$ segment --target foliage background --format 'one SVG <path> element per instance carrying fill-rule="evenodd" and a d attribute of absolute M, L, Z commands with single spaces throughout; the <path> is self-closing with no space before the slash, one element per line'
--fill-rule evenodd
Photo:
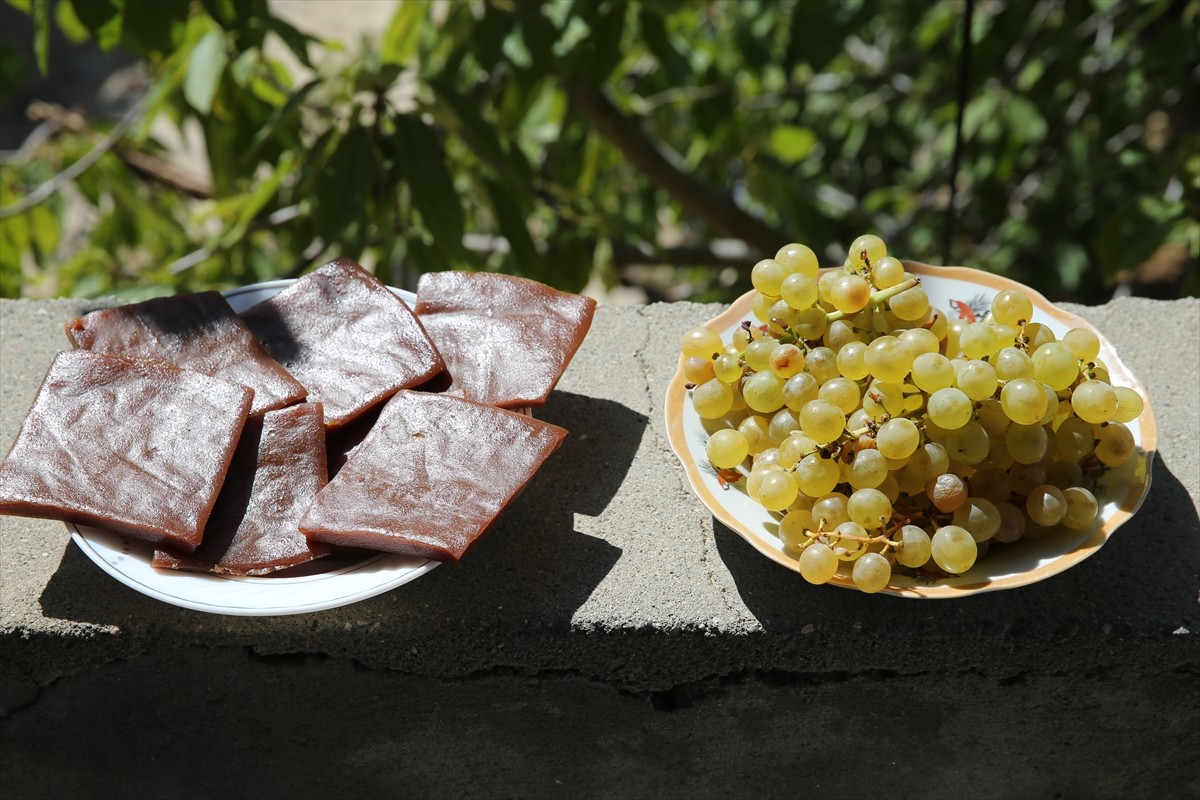
<path fill-rule="evenodd" d="M 643 286 L 650 298 L 728 300 L 745 290 L 748 267 L 787 241 L 805 241 L 833 264 L 856 234 L 876 231 L 900 257 L 973 266 L 1012 276 L 1052 297 L 1102 303 L 1116 291 L 1200 295 L 1200 0 L 987 0 L 925 3 L 884 0 L 745 0 L 721 3 L 674 0 L 399 2 L 379 42 L 351 60 L 336 58 L 347 43 L 311 37 L 279 18 L 263 0 L 6 0 L 31 17 L 37 67 L 53 76 L 62 53 L 51 34 L 145 60 L 150 85 L 136 107 L 116 124 L 49 107 L 32 137 L 0 164 L 0 295 L 151 296 L 295 275 L 338 254 L 361 260 L 387 281 L 410 288 L 420 272 L 452 268 L 503 270 L 578 292 L 591 277 Z M 164 121 L 200 129 L 212 174 L 199 184 L 176 175 L 159 135 Z M 31 73 L 11 41 L 0 47 L 0 102 L 8 103 Z"/>

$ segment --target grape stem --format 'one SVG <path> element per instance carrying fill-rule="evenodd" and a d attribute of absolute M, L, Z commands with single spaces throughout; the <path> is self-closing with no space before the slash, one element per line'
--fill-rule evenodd
<path fill-rule="evenodd" d="M 877 307 L 897 295 L 920 284 L 920 278 L 913 277 L 887 289 L 872 291 L 868 305 L 870 307 Z M 827 322 L 831 323 L 853 315 L 842 311 L 833 311 L 826 314 Z"/>

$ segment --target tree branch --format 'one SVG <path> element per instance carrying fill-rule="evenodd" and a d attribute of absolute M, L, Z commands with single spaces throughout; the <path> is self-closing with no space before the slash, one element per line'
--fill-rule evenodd
<path fill-rule="evenodd" d="M 629 162 L 659 188 L 665 191 L 687 211 L 715 228 L 740 239 L 763 253 L 774 253 L 783 245 L 794 240 L 789 234 L 753 216 L 737 206 L 732 199 L 682 169 L 642 129 L 635 120 L 622 113 L 602 90 L 581 80 L 572 80 L 565 87 L 570 99 L 597 131 L 621 151 Z"/>

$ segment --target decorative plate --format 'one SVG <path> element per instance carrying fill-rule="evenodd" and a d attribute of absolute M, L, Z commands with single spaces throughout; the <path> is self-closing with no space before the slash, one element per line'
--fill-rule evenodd
<path fill-rule="evenodd" d="M 380 552 L 358 560 L 337 559 L 331 556 L 262 577 L 237 577 L 152 568 L 151 563 L 154 548 L 152 544 L 106 530 L 81 525 L 67 524 L 74 541 L 95 564 L 120 582 L 141 593 L 172 605 L 211 613 L 241 616 L 272 616 L 305 613 L 339 607 L 376 596 L 415 579 L 437 567 L 440 562 Z M 238 288 L 223 293 L 235 311 L 241 312 L 292 284 L 293 280 L 276 280 Z M 411 307 L 417 298 L 409 291 L 390 289 Z"/>
<path fill-rule="evenodd" d="M 963 575 L 925 580 L 895 573 L 883 593 L 906 597 L 943 599 L 1028 585 L 1062 572 L 1095 553 L 1119 527 L 1137 511 L 1149 490 L 1152 462 L 1158 439 L 1155 420 L 1146 388 L 1121 361 L 1111 343 L 1088 322 L 1053 305 L 1036 291 L 1003 277 L 965 267 L 939 267 L 905 261 L 907 271 L 919 277 L 933 307 L 966 319 L 984 318 L 996 293 L 1008 289 L 1020 289 L 1033 301 L 1035 321 L 1048 325 L 1059 338 L 1072 327 L 1085 327 L 1096 333 L 1101 343 L 1099 358 L 1108 366 L 1114 384 L 1135 388 L 1147 403 L 1141 417 L 1128 424 L 1139 450 L 1135 458 L 1123 467 L 1107 471 L 1097 487 L 1099 514 L 1092 526 L 1082 531 L 1057 530 L 1047 537 L 994 547 Z M 665 413 L 670 443 L 683 466 L 694 492 L 717 520 L 747 540 L 760 554 L 798 573 L 797 557 L 786 552 L 776 534 L 777 518 L 745 494 L 738 484 L 724 488 L 706 457 L 705 446 L 710 430 L 693 409 L 687 394 L 682 358 L 666 393 Z M 753 290 L 739 298 L 723 313 L 704 324 L 727 341 L 743 320 L 752 320 Z M 853 589 L 847 565 L 829 583 Z"/>

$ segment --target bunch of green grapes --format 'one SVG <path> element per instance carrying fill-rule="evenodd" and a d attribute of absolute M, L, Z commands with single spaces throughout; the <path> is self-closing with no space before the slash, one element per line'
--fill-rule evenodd
<path fill-rule="evenodd" d="M 1137 448 L 1128 424 L 1141 414 L 1144 401 L 1135 389 L 1113 385 L 1095 334 L 1084 328 L 1071 329 L 1059 340 L 1050 328 L 1033 320 L 1032 300 L 1015 289 L 998 293 L 984 322 L 954 321 L 932 305 L 919 282 L 875 235 L 863 235 L 854 242 L 843 266 L 822 272 L 811 248 L 791 243 L 752 269 L 754 324 L 745 321 L 727 342 L 703 326 L 685 331 L 681 342 L 692 405 L 708 429 L 707 458 L 722 476 L 775 515 L 784 551 L 798 559 L 801 575 L 813 584 L 827 583 L 845 566 L 855 586 L 868 593 L 884 589 L 898 570 L 935 578 L 964 573 L 991 547 L 1091 526 L 1098 513 L 1094 480 L 1106 468 L 1119 467 L 1134 457 Z"/>

